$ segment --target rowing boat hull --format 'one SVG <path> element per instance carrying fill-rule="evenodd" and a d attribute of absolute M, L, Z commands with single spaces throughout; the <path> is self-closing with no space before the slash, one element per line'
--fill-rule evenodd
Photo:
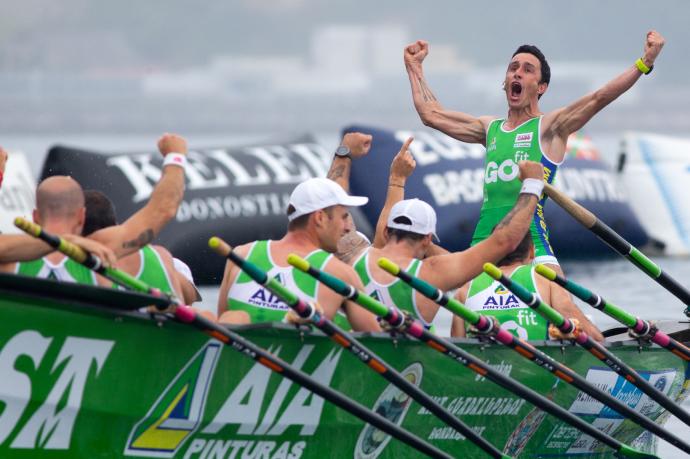
<path fill-rule="evenodd" d="M 32 281 L 32 288 L 14 287 L 11 277 L 1 276 L 0 289 L 0 458 L 148 457 L 278 459 L 353 457 L 361 459 L 411 457 L 418 455 L 407 446 L 367 426 L 363 422 L 194 329 L 170 320 L 114 309 L 117 304 L 130 307 L 145 300 L 142 296 L 85 287 L 45 287 L 47 281 Z M 602 452 L 594 456 L 609 457 L 608 451 L 563 423 L 418 342 L 381 335 L 363 335 L 361 341 L 495 445 L 512 455 L 523 457 L 563 456 Z M 386 416 L 455 457 L 480 457 L 479 450 L 321 334 L 273 324 L 239 328 L 241 334 L 326 384 Z M 653 451 L 656 443 L 638 427 L 578 392 L 507 348 L 460 339 L 461 346 L 621 440 L 646 451 Z M 667 415 L 654 403 L 580 348 L 543 343 L 538 347 L 659 422 Z M 611 345 L 610 349 L 674 399 L 685 398 L 689 369 L 677 357 L 657 347 L 642 347 L 630 342 Z"/>

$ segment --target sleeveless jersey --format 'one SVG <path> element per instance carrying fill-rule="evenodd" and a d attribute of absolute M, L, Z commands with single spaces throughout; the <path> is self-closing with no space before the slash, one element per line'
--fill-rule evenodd
<path fill-rule="evenodd" d="M 228 291 L 227 306 L 229 310 L 242 310 L 248 313 L 252 323 L 276 321 L 282 321 L 289 308 L 286 304 L 264 287 L 256 283 L 245 272 L 241 271 Z M 265 271 L 269 277 L 275 278 L 302 299 L 309 301 L 317 301 L 319 285 L 317 280 L 305 273 L 290 266 L 285 267 L 279 266 L 272 260 L 270 253 L 270 241 L 265 240 L 254 242 L 246 259 Z M 304 257 L 314 268 L 321 269 L 331 257 L 330 253 L 317 249 Z"/>
<path fill-rule="evenodd" d="M 135 277 L 140 280 L 166 293 L 175 295 L 169 274 L 158 252 L 152 246 L 148 245 L 140 249 L 138 252 L 140 259 L 140 268 Z"/>
<path fill-rule="evenodd" d="M 495 280 L 484 272 L 471 281 L 469 288 L 465 305 L 471 309 L 486 315 L 495 316 L 504 328 L 520 338 L 532 340 L 539 340 L 548 339 L 547 329 L 549 324 L 542 316 L 535 312 L 509 291 L 505 289 L 501 283 Z M 539 296 L 536 286 L 534 267 L 530 265 L 522 265 L 515 269 L 509 277 L 524 287 L 529 291 Z"/>
<path fill-rule="evenodd" d="M 427 329 L 431 328 L 431 324 L 425 321 L 417 309 L 415 291 L 405 282 L 397 278 L 387 284 L 382 284 L 377 282 L 372 275 L 369 268 L 369 255 L 371 248 L 370 246 L 361 254 L 353 266 L 364 286 L 364 292 L 385 305 L 390 306 L 394 306 L 401 310 L 409 313 L 420 320 L 424 324 Z M 413 259 L 405 270 L 407 272 L 412 275 L 417 276 L 422 265 L 422 261 L 417 259 Z"/>
<path fill-rule="evenodd" d="M 44 258 L 26 262 L 18 262 L 15 267 L 15 273 L 22 275 L 39 278 L 52 279 L 64 282 L 69 282 L 90 285 L 97 285 L 96 275 L 93 271 L 65 256 L 59 263 L 54 264 L 44 257 Z"/>
<path fill-rule="evenodd" d="M 497 119 L 492 121 L 487 131 L 487 142 L 483 194 L 483 201 L 478 222 L 472 240 L 472 246 L 489 237 L 493 229 L 514 206 L 519 195 L 522 183 L 518 178 L 519 174 L 518 161 L 529 160 L 542 163 L 544 170 L 544 178 L 547 183 L 552 183 L 559 165 L 549 160 L 543 153 L 540 142 L 542 116 L 531 119 L 510 131 L 504 130 L 505 119 Z M 543 193 L 538 203 L 530 229 L 538 256 L 554 255 L 548 240 L 549 235 L 542 210 L 547 196 Z"/>

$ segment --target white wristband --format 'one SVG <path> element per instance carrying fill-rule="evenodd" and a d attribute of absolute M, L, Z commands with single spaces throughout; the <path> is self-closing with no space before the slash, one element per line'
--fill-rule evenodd
<path fill-rule="evenodd" d="M 520 193 L 525 193 L 532 194 L 540 198 L 544 187 L 544 183 L 543 180 L 536 179 L 532 178 L 528 178 L 523 181 L 523 184 Z"/>
<path fill-rule="evenodd" d="M 182 154 L 178 153 L 168 153 L 165 157 L 163 163 L 163 167 L 170 165 L 178 166 L 184 169 L 186 168 L 187 160 L 186 156 Z"/>

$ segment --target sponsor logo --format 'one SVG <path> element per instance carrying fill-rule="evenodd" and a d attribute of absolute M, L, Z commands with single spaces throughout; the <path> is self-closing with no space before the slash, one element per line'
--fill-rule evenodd
<path fill-rule="evenodd" d="M 532 140 L 533 133 L 532 132 L 528 132 L 528 133 L 517 134 L 515 138 L 515 142 L 531 142 Z"/>
<path fill-rule="evenodd" d="M 397 425 L 401 425 L 412 403 L 412 399 L 405 393 L 401 391 L 395 386 L 391 384 L 382 392 L 371 409 Z M 372 426 L 368 423 L 361 432 L 358 438 L 354 455 L 355 459 L 374 459 L 379 456 L 389 441 L 391 437 L 387 434 Z M 423 374 L 423 366 L 416 362 L 401 371 L 402 376 L 415 385 L 419 387 Z"/>
<path fill-rule="evenodd" d="M 519 173 L 519 169 L 516 163 L 511 159 L 506 159 L 499 165 L 494 160 L 487 163 L 484 179 L 486 184 L 494 183 L 498 181 L 508 182 L 517 178 Z"/>
<path fill-rule="evenodd" d="M 304 440 L 271 441 L 270 436 L 278 440 L 288 429 L 303 437 L 313 436 L 318 428 L 324 405 L 323 399 L 279 376 L 257 361 L 234 387 L 227 389 L 229 393 L 216 412 L 208 416 L 207 398 L 221 352 L 221 344 L 213 339 L 193 356 L 177 374 L 154 403 L 147 414 L 132 428 L 124 452 L 128 456 L 137 456 L 167 458 L 180 456 L 189 459 L 219 457 L 255 457 L 300 459 L 308 444 Z M 314 345 L 303 345 L 290 365 L 300 370 L 305 364 L 314 369 L 310 376 L 322 384 L 329 386 L 343 350 L 333 349 L 318 362 L 309 362 Z M 278 357 L 282 349 L 278 347 L 267 351 Z M 200 425 L 205 416 L 212 419 L 204 425 Z M 215 393 L 223 389 L 215 388 Z"/>
<path fill-rule="evenodd" d="M 74 425 L 81 408 L 84 391 L 88 381 L 98 376 L 113 346 L 114 341 L 67 336 L 58 350 L 51 350 L 55 338 L 45 337 L 36 331 L 26 330 L 15 335 L 4 344 L 0 354 L 0 404 L 3 408 L 0 417 L 0 446 L 10 446 L 8 448 L 58 450 L 69 449 Z M 51 368 L 49 375 L 45 375 L 42 388 L 37 388 L 28 375 L 18 369 L 27 367 L 17 362 L 30 360 L 35 369 Z M 45 380 L 55 380 L 44 394 Z M 43 360 L 46 355 L 58 355 L 52 362 Z M 11 444 L 4 445 L 5 441 L 13 437 Z"/>
<path fill-rule="evenodd" d="M 153 405 L 145 417 L 136 424 L 130 433 L 124 453 L 126 455 L 154 457 L 172 457 L 190 434 L 195 432 L 202 417 L 211 379 L 221 352 L 221 344 L 215 341 L 209 341 L 185 366 L 177 375 Z"/>
<path fill-rule="evenodd" d="M 251 295 L 247 301 L 248 303 L 261 308 L 276 310 L 288 310 L 289 308 L 287 304 L 269 290 L 259 285 L 256 291 Z M 282 284 L 286 286 L 283 274 L 279 273 L 274 278 Z"/>

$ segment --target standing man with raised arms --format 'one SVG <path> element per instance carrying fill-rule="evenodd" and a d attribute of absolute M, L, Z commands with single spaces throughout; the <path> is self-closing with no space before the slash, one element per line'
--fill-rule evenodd
<path fill-rule="evenodd" d="M 424 77 L 422 64 L 429 52 L 428 42 L 418 40 L 404 49 L 404 61 L 409 78 L 415 107 L 423 123 L 463 142 L 483 144 L 486 148 L 484 183 L 484 201 L 472 241 L 473 245 L 489 237 L 492 229 L 514 205 L 521 185 L 518 179 L 518 160 L 540 161 L 544 169 L 544 178 L 549 184 L 553 181 L 557 168 L 564 158 L 568 136 L 581 128 L 597 113 L 633 86 L 642 75 L 650 73 L 666 40 L 657 32 L 652 30 L 646 34 L 643 55 L 622 73 L 594 92 L 584 96 L 567 106 L 543 114 L 539 107 L 539 99 L 547 91 L 550 80 L 550 69 L 545 57 L 536 46 L 522 45 L 514 53 L 508 65 L 503 83 L 508 106 L 507 117 L 485 116 L 478 117 L 444 108 L 430 90 Z M 536 209 L 530 230 L 536 251 L 535 263 L 545 263 L 562 273 L 549 241 L 549 234 L 543 213 L 544 198 L 543 194 Z M 571 301 L 564 290 L 558 288 L 554 294 L 566 296 Z"/>

